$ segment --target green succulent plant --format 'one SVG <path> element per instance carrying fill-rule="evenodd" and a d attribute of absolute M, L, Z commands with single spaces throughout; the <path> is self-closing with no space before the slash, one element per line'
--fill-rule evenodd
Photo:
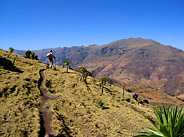
<path fill-rule="evenodd" d="M 157 122 L 153 120 L 149 117 L 144 117 L 149 120 L 155 128 L 156 129 L 149 128 L 145 128 L 150 132 L 140 132 L 141 135 L 134 136 L 137 137 L 184 137 L 184 113 L 183 106 L 178 112 L 178 107 L 172 108 L 170 106 L 167 108 L 163 106 L 158 109 L 156 108 L 152 109 L 154 110 L 154 113 L 157 119 Z"/>
<path fill-rule="evenodd" d="M 35 52 L 31 52 L 31 53 L 30 55 L 33 60 L 35 57 Z"/>
<path fill-rule="evenodd" d="M 104 102 L 101 100 L 97 102 L 97 106 L 103 109 L 104 109 Z"/>

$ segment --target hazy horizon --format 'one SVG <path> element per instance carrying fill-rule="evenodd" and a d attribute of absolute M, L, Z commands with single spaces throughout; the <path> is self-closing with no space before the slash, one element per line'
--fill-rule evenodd
<path fill-rule="evenodd" d="M 39 49 L 16 49 L 14 50 L 23 51 L 30 50 L 34 51 L 48 49 L 52 49 L 63 48 L 70 48 L 75 46 L 80 47 L 82 46 L 87 47 L 93 45 L 101 46 L 106 45 L 112 42 L 119 41 L 119 40 L 114 40 L 116 41 L 111 41 L 111 42 L 99 45 L 97 44 L 81 45 L 68 46 L 66 47 L 65 46 L 61 47 L 56 47 L 52 46 L 54 47 L 50 47 Z M 173 48 L 177 48 L 171 45 L 165 45 L 159 42 L 160 41 L 155 41 L 157 42 L 165 46 L 172 46 Z M 144 38 L 137 37 L 137 38 L 144 39 Z M 125 39 L 120 39 L 120 40 L 124 40 Z M 128 38 L 126 39 L 130 39 L 132 38 Z M 151 40 L 153 39 L 149 39 L 147 40 Z M 5 49 L 3 50 L 7 50 L 9 49 Z M 180 50 L 184 51 L 184 50 L 180 49 Z M 156 40 L 152 40 L 154 41 Z"/>

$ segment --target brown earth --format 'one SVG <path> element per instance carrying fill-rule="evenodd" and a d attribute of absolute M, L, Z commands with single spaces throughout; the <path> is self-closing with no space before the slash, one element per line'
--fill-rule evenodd
<path fill-rule="evenodd" d="M 47 94 L 47 90 L 44 86 L 43 84 L 43 80 L 45 79 L 43 72 L 45 70 L 41 70 L 40 73 L 40 81 L 39 81 L 40 83 L 39 88 L 42 94 L 41 102 L 39 108 L 41 120 L 44 120 L 42 121 L 41 122 L 41 130 L 43 130 L 39 132 L 41 132 L 40 136 L 54 136 L 56 135 L 56 131 L 53 129 L 51 125 L 52 121 L 52 114 L 48 111 L 50 107 L 51 103 L 51 100 L 57 99 L 60 97 L 58 96 L 50 96 Z"/>

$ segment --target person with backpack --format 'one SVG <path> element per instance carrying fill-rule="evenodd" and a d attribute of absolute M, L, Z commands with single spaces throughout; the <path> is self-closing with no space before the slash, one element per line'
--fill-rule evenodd
<path fill-rule="evenodd" d="M 51 69 L 53 65 L 53 58 L 56 59 L 54 55 L 52 54 L 52 50 L 49 50 L 51 51 L 47 54 L 49 65 L 50 70 Z"/>

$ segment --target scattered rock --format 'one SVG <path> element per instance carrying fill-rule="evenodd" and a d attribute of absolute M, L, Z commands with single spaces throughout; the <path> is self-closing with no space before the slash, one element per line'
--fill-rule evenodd
<path fill-rule="evenodd" d="M 132 96 L 137 102 L 138 100 L 138 93 L 134 92 L 132 92 Z"/>

